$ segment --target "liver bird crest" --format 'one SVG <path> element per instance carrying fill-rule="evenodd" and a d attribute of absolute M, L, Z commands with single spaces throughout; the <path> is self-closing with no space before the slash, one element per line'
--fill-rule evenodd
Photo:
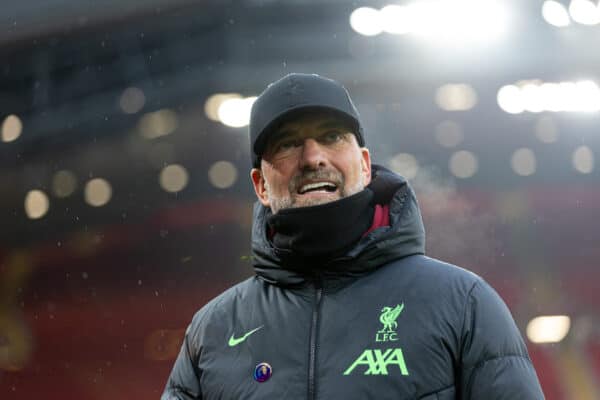
<path fill-rule="evenodd" d="M 396 321 L 399 315 L 402 311 L 404 307 L 403 303 L 393 308 L 387 306 L 382 308 L 381 313 L 379 320 L 383 324 L 383 328 L 378 332 L 382 333 L 389 332 L 394 332 L 398 325 Z"/>

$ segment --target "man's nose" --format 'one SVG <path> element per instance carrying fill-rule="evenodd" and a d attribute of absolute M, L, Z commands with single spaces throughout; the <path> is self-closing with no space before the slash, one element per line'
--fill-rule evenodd
<path fill-rule="evenodd" d="M 325 166 L 327 162 L 326 154 L 321 144 L 316 140 L 312 138 L 308 138 L 304 140 L 302 147 L 302 152 L 300 160 L 300 167 L 303 168 L 316 169 Z"/>

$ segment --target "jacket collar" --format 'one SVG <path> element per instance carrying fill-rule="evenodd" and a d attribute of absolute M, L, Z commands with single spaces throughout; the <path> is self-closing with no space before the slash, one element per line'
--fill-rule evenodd
<path fill-rule="evenodd" d="M 372 172 L 373 179 L 368 189 L 374 191 L 373 204 L 389 204 L 390 226 L 377 228 L 360 239 L 357 244 L 340 257 L 330 260 L 322 265 L 311 266 L 303 272 L 289 268 L 280 259 L 268 238 L 267 218 L 271 215 L 270 209 L 257 202 L 254 206 L 254 212 L 252 234 L 252 261 L 256 274 L 267 282 L 283 286 L 293 286 L 317 279 L 322 281 L 335 280 L 365 274 L 393 260 L 416 254 L 424 254 L 425 234 L 419 207 L 414 193 L 404 178 L 378 165 L 373 165 Z"/>

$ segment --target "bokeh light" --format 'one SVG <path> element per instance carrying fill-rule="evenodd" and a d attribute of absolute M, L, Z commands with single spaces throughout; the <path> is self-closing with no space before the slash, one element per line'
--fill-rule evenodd
<path fill-rule="evenodd" d="M 389 160 L 388 164 L 391 170 L 401 175 L 407 179 L 414 179 L 419 171 L 419 165 L 415 156 L 409 153 L 398 153 Z"/>
<path fill-rule="evenodd" d="M 571 16 L 574 21 L 584 25 L 595 25 L 600 23 L 600 10 L 594 2 L 590 0 L 571 0 L 569 7 L 569 12 Z"/>
<path fill-rule="evenodd" d="M 539 316 L 533 319 L 527 324 L 526 333 L 530 341 L 534 343 L 555 343 L 559 342 L 565 338 L 569 331 L 571 323 L 569 317 L 565 315 L 557 315 L 553 316 Z"/>
<path fill-rule="evenodd" d="M 217 113 L 220 121 L 227 126 L 237 128 L 247 126 L 249 122 L 252 105 L 256 99 L 256 97 L 249 97 L 247 98 L 232 98 L 224 100 L 219 107 Z"/>
<path fill-rule="evenodd" d="M 186 168 L 179 164 L 172 164 L 167 166 L 162 169 L 159 175 L 159 182 L 161 186 L 165 191 L 174 193 L 182 190 L 188 185 L 189 176 Z"/>
<path fill-rule="evenodd" d="M 358 8 L 351 13 L 350 24 L 353 30 L 365 36 L 374 36 L 379 34 L 383 31 L 393 34 L 415 34 L 443 44 L 460 45 L 469 42 L 485 42 L 496 38 L 507 31 L 509 20 L 509 14 L 503 2 L 492 0 L 455 0 L 451 2 L 443 0 L 425 0 L 404 5 L 393 4 L 385 6 L 380 10 L 367 7 Z"/>
<path fill-rule="evenodd" d="M 506 85 L 499 89 L 497 96 L 497 102 L 501 109 L 508 113 L 512 114 L 516 114 L 521 113 L 525 110 L 521 96 L 520 88 L 514 85 Z"/>
<path fill-rule="evenodd" d="M 4 120 L 2 124 L 1 134 L 1 138 L 3 142 L 10 142 L 14 141 L 21 135 L 23 127 L 22 120 L 17 116 L 13 114 L 7 116 Z"/>
<path fill-rule="evenodd" d="M 179 124 L 177 115 L 174 111 L 167 109 L 163 109 L 153 112 L 147 113 L 141 117 L 138 124 L 138 128 L 142 137 L 149 139 L 153 139 L 173 133 L 177 129 Z"/>
<path fill-rule="evenodd" d="M 525 111 L 539 113 L 544 111 L 557 112 L 595 112 L 600 111 L 600 88 L 596 82 L 589 80 L 583 80 L 575 82 L 564 81 L 559 83 L 541 82 L 536 80 L 521 83 L 517 85 L 505 85 L 498 91 L 497 98 L 500 108 L 509 113 L 516 114 Z"/>
<path fill-rule="evenodd" d="M 237 169 L 234 164 L 228 161 L 217 161 L 209 168 L 208 173 L 209 180 L 213 186 L 218 188 L 223 189 L 230 187 L 236 182 L 238 174 Z"/>
<path fill-rule="evenodd" d="M 50 203 L 49 204 L 49 199 L 45 192 L 38 190 L 32 190 L 27 193 L 25 198 L 24 205 L 25 211 L 27 216 L 31 219 L 38 219 L 44 216 L 48 212 Z"/>
<path fill-rule="evenodd" d="M 477 172 L 478 168 L 478 161 L 476 156 L 471 152 L 465 150 L 461 150 L 456 152 L 451 155 L 449 162 L 449 168 L 452 174 L 457 177 L 464 179 L 472 177 Z"/>
<path fill-rule="evenodd" d="M 559 27 L 564 27 L 569 26 L 571 21 L 569 15 L 567 8 L 561 3 L 557 1 L 551 0 L 547 0 L 543 3 L 542 10 L 542 15 L 545 21 L 554 26 Z"/>
<path fill-rule="evenodd" d="M 68 170 L 60 170 L 53 175 L 52 182 L 52 190 L 55 196 L 61 198 L 67 197 L 71 195 L 75 190 L 77 185 L 77 181 L 76 177 L 74 173 Z"/>
<path fill-rule="evenodd" d="M 524 85 L 521 89 L 521 95 L 523 99 L 525 110 L 530 112 L 537 113 L 544 111 L 546 99 L 543 94 L 538 85 L 531 83 L 529 83 Z"/>
<path fill-rule="evenodd" d="M 411 8 L 406 6 L 394 5 L 389 5 L 381 8 L 380 15 L 382 28 L 385 32 L 393 34 L 404 34 L 412 32 L 415 29 L 414 24 L 416 22 L 412 16 Z"/>
<path fill-rule="evenodd" d="M 367 7 L 362 7 L 353 11 L 350 16 L 350 25 L 356 32 L 366 36 L 374 36 L 380 34 L 383 29 L 381 15 L 379 10 Z"/>
<path fill-rule="evenodd" d="M 87 204 L 94 207 L 99 207 L 103 206 L 109 202 L 112 196 L 112 188 L 110 184 L 106 179 L 100 178 L 95 178 L 88 181 L 85 186 L 84 191 L 84 197 Z"/>
<path fill-rule="evenodd" d="M 477 95 L 474 89 L 469 84 L 446 84 L 437 89 L 435 99 L 438 106 L 442 109 L 448 111 L 464 111 L 472 109 L 477 104 Z"/>
<path fill-rule="evenodd" d="M 521 176 L 529 176 L 535 173 L 536 169 L 536 159 L 535 155 L 531 149 L 527 148 L 519 148 L 512 155 L 510 164 L 512 168 L 515 173 Z"/>
<path fill-rule="evenodd" d="M 134 114 L 140 111 L 144 107 L 145 103 L 145 97 L 144 92 L 140 89 L 136 87 L 129 87 L 123 91 L 119 99 L 119 105 L 122 111 L 127 114 Z"/>
<path fill-rule="evenodd" d="M 240 99 L 243 97 L 239 94 L 235 93 L 217 93 L 212 95 L 205 101 L 204 110 L 207 117 L 211 120 L 218 122 L 221 122 L 218 114 L 219 109 L 224 101 L 232 99 Z"/>
<path fill-rule="evenodd" d="M 573 167 L 579 172 L 583 174 L 588 174 L 592 172 L 594 168 L 594 155 L 590 147 L 584 145 L 577 148 L 573 153 L 572 159 Z"/>

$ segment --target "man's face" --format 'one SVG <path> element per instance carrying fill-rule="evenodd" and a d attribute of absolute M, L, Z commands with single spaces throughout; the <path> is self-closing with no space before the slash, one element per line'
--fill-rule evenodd
<path fill-rule="evenodd" d="M 362 190 L 371 181 L 371 163 L 368 149 L 359 147 L 356 137 L 350 130 L 349 125 L 342 120 L 328 113 L 311 113 L 283 123 L 271 136 L 262 157 L 260 169 L 252 169 L 251 176 L 256 194 L 263 205 L 271 208 L 272 212 L 276 213 L 281 209 L 293 207 L 302 207 L 327 203 L 352 195 Z"/>

